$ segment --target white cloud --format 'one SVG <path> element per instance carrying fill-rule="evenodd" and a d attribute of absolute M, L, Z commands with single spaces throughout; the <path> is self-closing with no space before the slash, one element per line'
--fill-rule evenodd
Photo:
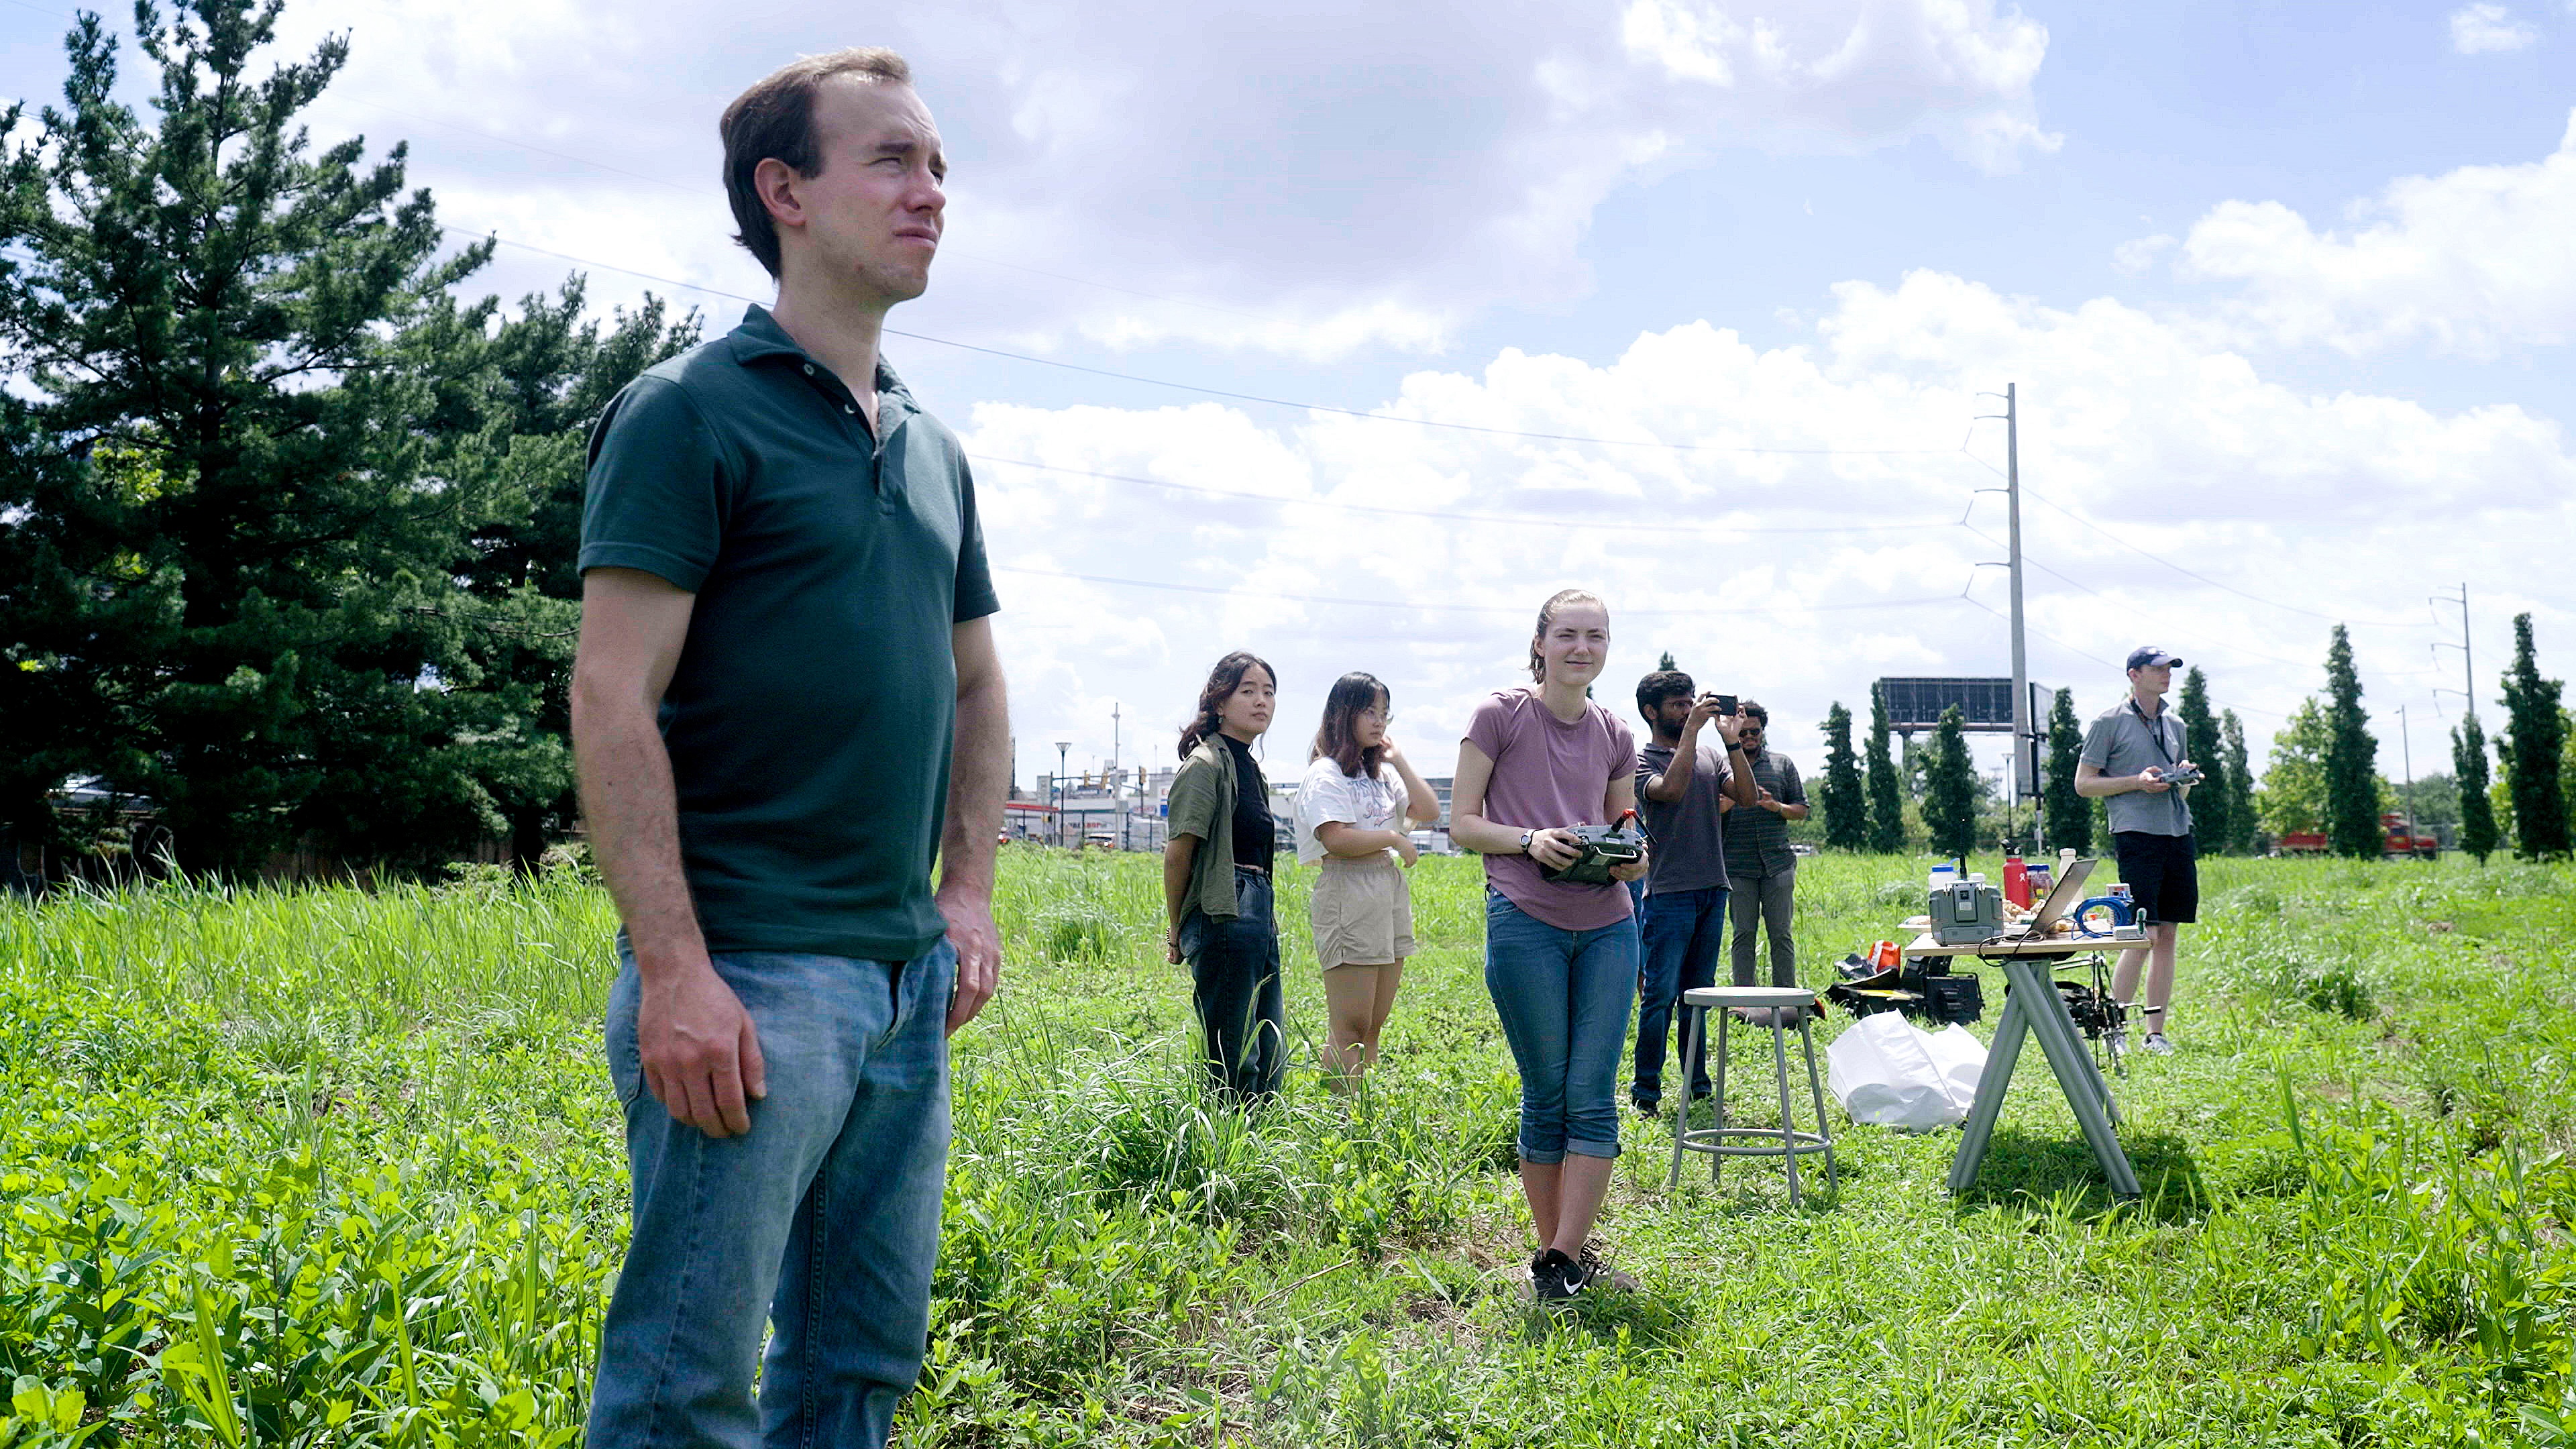
<path fill-rule="evenodd" d="M 2474 3 L 2452 12 L 2448 18 L 2449 32 L 2454 50 L 2463 55 L 2517 51 L 2528 47 L 2538 39 L 2537 31 L 2514 18 L 2506 6 L 2490 3 Z"/>
<path fill-rule="evenodd" d="M 1619 187 L 1729 148 L 1832 155 L 1930 138 L 1975 168 L 2002 169 L 2059 144 L 2039 123 L 2032 89 L 2048 43 L 2044 27 L 1989 0 L 1825 0 L 1768 9 L 1746 0 L 1442 0 L 1411 6 L 1347 0 L 1290 10 L 1105 0 L 1044 7 L 1003 0 L 871 14 L 862 33 L 797 12 L 748 13 L 692 0 L 640 0 L 613 15 L 577 0 L 353 0 L 287 8 L 288 47 L 306 49 L 327 25 L 351 30 L 352 64 L 318 110 L 324 125 L 416 139 L 416 171 L 460 224 L 542 226 L 558 249 L 739 291 L 760 290 L 760 273 L 728 243 L 713 121 L 731 95 L 786 57 L 860 39 L 895 45 L 911 58 L 956 163 L 946 268 L 972 278 L 941 290 L 942 319 L 963 335 L 1002 345 L 1128 347 L 1171 339 L 1325 359 L 1374 345 L 1435 354 L 1465 322 L 1496 305 L 1561 305 L 1590 284 L 1578 249 L 1597 207 Z"/>
<path fill-rule="evenodd" d="M 2348 209 L 2348 229 L 2320 229 L 2280 202 L 2225 201 L 2193 225 L 2182 247 L 2186 273 L 2242 283 L 2244 294 L 2222 311 L 2248 338 L 2296 346 L 2323 344 L 2353 354 L 2420 342 L 2438 351 L 2485 357 L 2506 346 L 2565 342 L 2576 329 L 2576 187 L 2576 114 L 2554 152 L 2535 163 L 2466 166 L 2438 176 L 2403 178 Z"/>
<path fill-rule="evenodd" d="M 1918 272 L 1894 287 L 1842 285 L 1809 345 L 1762 350 L 1703 322 L 1646 334 L 1606 365 L 1506 351 L 1477 370 L 1409 376 L 1385 411 L 1483 427 L 1734 447 L 1925 450 L 1895 455 L 1694 452 L 1509 438 L 1323 414 L 1286 422 L 1211 404 L 1148 410 L 982 406 L 959 422 L 974 454 L 1260 495 L 1224 499 L 1013 466 L 979 466 L 994 559 L 1007 564 L 1217 591 L 1184 593 L 1006 572 L 1002 634 L 1027 737 L 1076 739 L 1076 762 L 1107 753 L 1106 699 L 1120 700 L 1161 761 L 1205 665 L 1235 646 L 1270 656 L 1284 682 L 1274 770 L 1296 762 L 1329 679 L 1365 667 L 1394 685 L 1401 738 L 1443 768 L 1468 710 L 1484 692 L 1511 684 L 1536 602 L 1562 584 L 1598 587 L 1612 603 L 1617 644 L 1602 698 L 1625 713 L 1624 686 L 1669 647 L 1686 669 L 1771 705 L 1789 753 L 1812 765 L 1825 706 L 1859 701 L 1880 674 L 2000 674 L 2007 658 L 2001 621 L 1965 601 L 1851 610 L 1852 604 L 1973 596 L 2001 610 L 2000 545 L 1952 522 L 1996 475 L 1954 447 L 1983 390 L 2022 383 L 2022 457 L 2034 676 L 2103 709 L 2121 682 L 2115 661 L 2138 642 L 2160 642 L 2209 669 L 2216 701 L 2244 711 L 2259 754 L 2272 719 L 2318 685 L 2329 623 L 2352 622 L 2373 710 L 2434 715 L 2425 651 L 2421 590 L 2390 579 L 2493 579 L 2492 616 L 2535 607 L 2546 639 L 2576 624 L 2565 596 L 2520 597 L 2512 580 L 2547 578 L 2576 523 L 2576 458 L 2556 425 L 2509 406 L 2440 412 L 2397 397 L 2300 392 L 2181 326 L 2105 298 L 2065 311 L 2007 297 L 1955 276 Z M 1337 505 L 1549 519 L 1528 525 L 1375 514 Z M 2279 605 L 2258 604 L 2138 555 L 2129 543 Z M 2002 500 L 1979 497 L 1971 526 L 2000 540 Z M 2000 463 L 2000 428 L 1986 424 L 1973 451 Z M 1877 532 L 1706 532 L 1896 525 Z M 1413 600 L 1378 611 L 1311 599 Z M 2096 520 L 2116 538 L 2069 520 L 2049 502 Z"/>
<path fill-rule="evenodd" d="M 2113 251 L 2114 267 L 2125 274 L 2138 275 L 2149 271 L 2173 249 L 2177 240 L 2169 235 L 2157 234 L 2120 243 Z"/>

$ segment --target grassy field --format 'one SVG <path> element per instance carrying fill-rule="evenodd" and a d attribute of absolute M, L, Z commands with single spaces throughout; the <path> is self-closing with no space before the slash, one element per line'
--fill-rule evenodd
<path fill-rule="evenodd" d="M 2114 1206 L 2042 1071 L 2021 1075 L 1976 1193 L 1955 1202 L 1942 1189 L 1956 1134 L 1909 1137 L 1839 1123 L 1843 1188 L 1791 1211 L 1776 1168 L 1745 1165 L 1664 1190 L 1665 1129 L 1634 1120 L 1601 1235 L 1644 1287 L 1547 1318 L 1522 1302 L 1527 1241 L 1510 1164 L 1516 1085 L 1481 985 L 1480 890 L 1472 860 L 1426 860 L 1415 879 L 1418 957 L 1367 1095 L 1336 1099 L 1308 1067 L 1277 1109 L 1248 1122 L 1203 1105 L 1190 1068 L 1185 978 L 1160 960 L 1153 862 L 1009 850 L 1003 874 L 1006 994 L 958 1043 L 958 1125 L 929 1371 L 900 1431 L 903 1444 L 1214 1445 L 2575 1444 L 2576 1174 L 2559 1155 L 2576 1129 L 2576 870 L 2228 860 L 2207 865 L 2205 924 L 2187 934 L 2174 1057 L 2139 1061 L 2120 1090 L 2147 1202 Z M 602 1304 L 623 1235 L 623 1151 L 596 1043 L 614 919 L 596 886 L 565 870 L 525 886 L 481 875 L 444 888 L 233 893 L 182 888 L 0 905 L 0 1374 L 11 1394 L 0 1444 L 424 1445 L 574 1443 Z M 1799 950 L 1810 976 L 1919 906 L 1919 862 L 1826 856 L 1801 871 Z M 1320 1000 L 1294 871 L 1285 890 L 1292 1032 L 1310 1060 Z"/>

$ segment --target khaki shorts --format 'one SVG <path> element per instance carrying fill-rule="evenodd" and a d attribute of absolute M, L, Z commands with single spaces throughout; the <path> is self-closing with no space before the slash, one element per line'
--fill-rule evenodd
<path fill-rule="evenodd" d="M 1408 882 L 1391 852 L 1364 859 L 1325 856 L 1309 902 L 1318 962 L 1326 971 L 1345 964 L 1385 965 L 1415 954 Z"/>

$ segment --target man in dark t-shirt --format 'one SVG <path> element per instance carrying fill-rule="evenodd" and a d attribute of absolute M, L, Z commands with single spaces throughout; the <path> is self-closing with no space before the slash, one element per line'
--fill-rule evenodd
<path fill-rule="evenodd" d="M 1743 721 L 1739 735 L 1745 751 L 1739 762 L 1751 795 L 1751 809 L 1737 811 L 1731 820 L 1725 848 L 1733 893 L 1729 907 L 1732 923 L 1731 978 L 1735 985 L 1757 985 L 1757 931 L 1767 936 L 1771 986 L 1797 986 L 1793 926 L 1796 858 L 1787 835 L 1787 823 L 1807 819 L 1810 810 L 1796 765 L 1767 748 L 1768 710 L 1751 698 L 1740 703 Z"/>
<path fill-rule="evenodd" d="M 1715 695 L 1695 696 L 1692 678 L 1678 671 L 1658 671 L 1639 681 L 1637 705 L 1651 732 L 1651 742 L 1637 753 L 1636 796 L 1641 819 L 1652 841 L 1642 906 L 1638 1030 L 1630 1100 L 1640 1113 L 1657 1113 L 1670 1023 L 1682 991 L 1713 985 L 1729 896 L 1724 817 L 1728 801 L 1749 806 L 1753 790 L 1739 778 L 1738 718 L 1718 715 Z M 1705 1040 L 1687 1067 L 1694 1099 L 1710 1093 Z M 1703 740 L 1704 728 L 1714 720 L 1717 739 Z"/>
<path fill-rule="evenodd" d="M 775 308 L 753 307 L 735 331 L 650 370 L 617 396 L 592 437 L 581 552 L 585 605 L 572 691 L 572 724 L 585 821 L 623 925 L 606 1029 L 610 1074 L 625 1111 L 634 1230 L 605 1321 L 587 1438 L 592 1445 L 884 1444 L 924 1352 L 950 1123 L 946 1039 L 993 994 L 1001 959 L 989 901 L 1010 734 L 988 617 L 996 611 L 970 477 L 956 438 L 921 411 L 876 349 L 886 309 L 923 291 L 943 222 L 940 138 L 899 56 L 860 49 L 798 60 L 737 98 L 722 120 L 726 177 L 742 241 L 780 283 Z"/>

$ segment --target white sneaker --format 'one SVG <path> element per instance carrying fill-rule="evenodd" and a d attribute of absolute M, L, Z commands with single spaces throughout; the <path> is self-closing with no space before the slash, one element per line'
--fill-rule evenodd
<path fill-rule="evenodd" d="M 2177 1048 L 2161 1031 L 2147 1034 L 2143 1044 L 2143 1050 L 2149 1054 L 2160 1055 L 2174 1054 Z"/>

